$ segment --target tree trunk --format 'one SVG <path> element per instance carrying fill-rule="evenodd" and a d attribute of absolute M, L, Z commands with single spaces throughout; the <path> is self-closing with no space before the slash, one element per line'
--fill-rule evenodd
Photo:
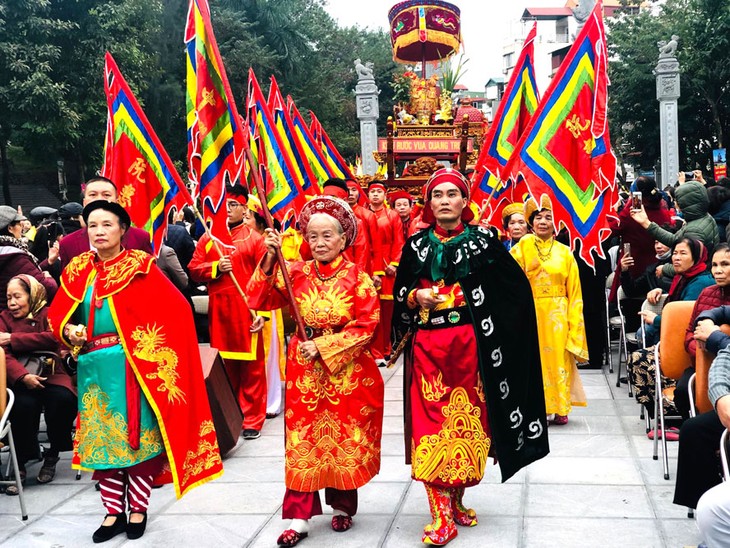
<path fill-rule="evenodd" d="M 0 176 L 2 187 L 4 202 L 7 205 L 12 206 L 10 191 L 9 184 L 10 186 L 10 168 L 7 153 L 8 141 L 3 135 L 0 139 Z"/>

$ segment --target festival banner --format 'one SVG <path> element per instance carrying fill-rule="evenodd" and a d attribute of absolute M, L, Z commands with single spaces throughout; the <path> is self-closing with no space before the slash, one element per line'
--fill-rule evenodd
<path fill-rule="evenodd" d="M 599 0 L 558 70 L 502 174 L 505 177 L 523 176 L 532 196 L 539 202 L 542 195 L 547 195 L 552 202 L 555 227 L 565 226 L 568 230 L 572 249 L 580 241 L 580 256 L 589 266 L 594 267 L 593 251 L 604 258 L 601 242 L 610 234 L 607 217 L 616 198 L 617 189 L 615 183 L 616 160 L 611 150 L 607 117 L 607 92 L 608 84 L 606 39 L 602 16 L 602 3 Z"/>
<path fill-rule="evenodd" d="M 276 127 L 273 116 L 268 107 L 253 70 L 249 69 L 247 102 L 248 116 L 248 129 L 251 142 L 257 146 L 251 148 L 263 170 L 262 174 L 266 192 L 266 201 L 272 216 L 282 221 L 293 214 L 297 214 L 306 201 L 302 187 L 302 183 L 294 166 L 294 161 L 289 154 Z"/>
<path fill-rule="evenodd" d="M 154 252 L 158 255 L 165 235 L 169 210 L 177 211 L 187 204 L 192 204 L 193 200 L 160 141 L 110 53 L 106 52 L 105 60 L 105 93 L 107 101 L 108 113 L 103 166 L 100 174 L 115 182 L 119 190 L 118 203 L 127 210 L 134 225 L 149 232 Z"/>
<path fill-rule="evenodd" d="M 302 183 L 302 188 L 305 194 L 314 196 L 320 194 L 320 188 L 316 177 L 305 155 L 301 142 L 295 129 L 274 75 L 270 76 L 271 84 L 267 103 L 270 111 L 273 115 L 275 125 L 278 130 L 284 147 L 289 157 L 293 159 L 292 166 L 297 173 L 298 178 Z"/>
<path fill-rule="evenodd" d="M 232 185 L 240 179 L 245 162 L 244 156 L 245 136 L 214 35 L 207 0 L 190 0 L 185 36 L 187 75 L 186 95 L 189 178 L 202 204 L 202 214 L 214 237 L 224 243 L 230 243 L 230 235 L 227 228 L 226 185 Z"/>
<path fill-rule="evenodd" d="M 330 171 L 334 173 L 333 177 L 347 179 L 353 178 L 348 165 L 344 160 L 319 121 L 313 111 L 310 111 L 311 121 L 310 129 L 313 137 L 319 144 L 330 167 Z"/>
<path fill-rule="evenodd" d="M 318 181 L 320 188 L 327 179 L 338 177 L 332 170 L 321 147 L 312 135 L 308 125 L 299 111 L 291 97 L 287 95 L 287 109 L 289 112 L 295 132 L 301 144 L 304 155 Z"/>
<path fill-rule="evenodd" d="M 484 219 L 495 219 L 498 224 L 501 219 L 501 213 L 505 206 L 515 201 L 522 201 L 522 195 L 528 192 L 523 179 L 519 179 L 520 184 L 515 184 L 506 178 L 500 181 L 503 169 L 507 164 L 521 136 L 527 127 L 539 103 L 539 98 L 534 71 L 534 43 L 536 35 L 536 21 L 525 39 L 520 55 L 511 75 L 490 127 L 486 134 L 472 178 L 471 198 L 478 206 Z M 488 209 L 484 209 L 489 201 Z"/>

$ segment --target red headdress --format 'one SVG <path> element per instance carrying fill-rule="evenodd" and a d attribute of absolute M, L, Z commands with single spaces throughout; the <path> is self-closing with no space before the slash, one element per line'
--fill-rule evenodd
<path fill-rule="evenodd" d="M 322 195 L 314 198 L 308 202 L 303 206 L 299 216 L 299 225 L 302 233 L 306 234 L 308 224 L 312 216 L 318 213 L 326 214 L 338 221 L 342 227 L 346 237 L 345 248 L 349 247 L 355 240 L 357 233 L 357 221 L 355 216 L 348 204 L 342 199 L 331 196 L 326 196 Z"/>
<path fill-rule="evenodd" d="M 432 191 L 438 186 L 445 183 L 452 183 L 461 191 L 463 196 L 468 200 L 470 196 L 469 187 L 469 183 L 465 177 L 457 170 L 450 168 L 441 168 L 432 174 L 424 186 L 424 204 L 422 221 L 432 226 L 436 221 L 430 203 Z M 462 222 L 467 223 L 474 219 L 474 212 L 466 205 L 462 211 L 461 218 Z"/>

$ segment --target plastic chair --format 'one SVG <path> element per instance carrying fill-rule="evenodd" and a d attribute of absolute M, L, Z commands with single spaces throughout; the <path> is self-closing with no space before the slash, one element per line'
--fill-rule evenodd
<path fill-rule="evenodd" d="M 704 413 L 712 410 L 713 407 L 709 399 L 709 386 L 708 381 L 709 369 L 716 355 L 707 351 L 703 344 L 701 349 L 698 343 L 695 364 L 695 372 L 691 377 L 689 382 L 690 416 L 694 417 L 698 413 Z M 730 335 L 730 324 L 724 324 L 719 327 L 724 333 Z"/>
<path fill-rule="evenodd" d="M 22 482 L 20 476 L 18 461 L 9 416 L 14 403 L 14 394 L 7 386 L 6 366 L 4 350 L 0 349 L 0 439 L 7 437 L 9 449 L 10 459 L 13 471 L 14 479 L 6 479 L 0 476 L 0 485 L 7 486 L 16 485 L 19 493 L 18 497 L 21 510 L 21 516 L 23 521 L 28 520 L 28 514 L 26 509 Z"/>
<path fill-rule="evenodd" d="M 658 460 L 658 454 L 659 436 L 662 440 L 664 479 L 669 481 L 669 474 L 668 453 L 665 426 L 665 419 L 662 401 L 661 375 L 674 379 L 679 379 L 687 367 L 691 365 L 691 359 L 684 346 L 684 336 L 677 336 L 678 333 L 684 334 L 690 320 L 695 301 L 676 301 L 667 304 L 662 311 L 660 341 L 655 348 L 655 415 L 658 419 L 655 428 L 653 459 Z M 659 428 L 661 436 L 655 434 Z"/>

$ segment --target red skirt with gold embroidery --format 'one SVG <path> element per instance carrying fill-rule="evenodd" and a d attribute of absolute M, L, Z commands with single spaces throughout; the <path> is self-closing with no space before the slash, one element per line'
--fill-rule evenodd
<path fill-rule="evenodd" d="M 413 363 L 410 385 L 412 429 L 411 449 L 412 477 L 417 480 L 443 487 L 468 487 L 479 483 L 483 476 L 490 445 L 490 439 L 484 393 L 479 369 L 476 339 L 472 325 L 460 325 L 441 329 L 417 330 L 413 343 Z"/>
<path fill-rule="evenodd" d="M 372 479 L 380 470 L 380 445 L 382 432 L 384 387 L 382 377 L 374 360 L 368 351 L 364 351 L 335 374 L 330 374 L 320 359 L 309 361 L 300 357 L 298 337 L 293 336 L 287 363 L 286 409 L 285 418 L 286 452 L 285 481 L 287 488 L 303 492 L 311 492 L 330 487 L 341 490 L 357 489 Z"/>

